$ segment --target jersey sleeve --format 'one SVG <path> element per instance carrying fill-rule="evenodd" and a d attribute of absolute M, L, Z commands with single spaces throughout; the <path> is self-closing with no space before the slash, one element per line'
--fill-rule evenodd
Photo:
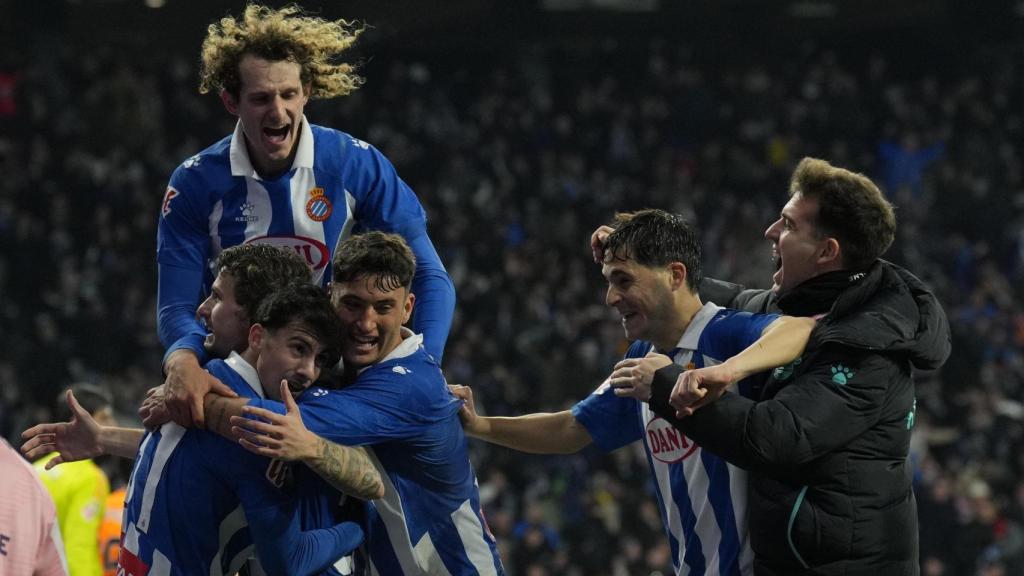
<path fill-rule="evenodd" d="M 766 328 L 780 316 L 775 314 L 762 314 L 731 310 L 724 310 L 714 317 L 702 333 L 703 342 L 714 357 L 723 361 L 741 352 L 759 339 Z"/>
<path fill-rule="evenodd" d="M 571 411 L 576 420 L 585 428 L 599 447 L 606 452 L 612 451 L 642 438 L 643 432 L 638 415 L 639 403 L 635 399 L 616 396 L 607 379 L 588 397 L 575 405 Z M 626 358 L 642 358 L 650 348 L 649 344 L 637 341 L 627 351 Z"/>
<path fill-rule="evenodd" d="M 388 379 L 388 372 L 382 370 L 377 374 L 360 376 L 359 382 L 341 390 L 310 389 L 304 392 L 298 402 L 304 424 L 311 432 L 331 441 L 347 446 L 360 446 L 413 437 L 421 432 L 426 412 L 433 412 L 419 405 L 407 387 L 392 384 Z M 284 415 L 285 409 L 282 403 L 264 399 L 252 399 L 250 405 L 259 406 Z M 451 411 L 458 410 L 453 397 Z"/>
<path fill-rule="evenodd" d="M 162 203 L 157 235 L 158 292 L 158 334 L 168 353 L 180 348 L 192 350 L 203 360 L 204 354 L 202 345 L 206 332 L 195 318 L 209 251 L 210 240 L 208 226 L 210 211 L 209 201 L 188 174 L 188 168 L 181 166 L 173 173 Z"/>
<path fill-rule="evenodd" d="M 352 188 L 358 191 L 355 215 L 358 223 L 356 231 L 375 230 L 400 234 L 404 237 L 415 255 L 417 265 L 412 287 L 417 300 L 412 322 L 413 331 L 424 334 L 426 348 L 440 363 L 450 326 L 455 303 L 454 286 L 427 233 L 427 220 L 425 210 L 414 192 L 398 175 L 390 161 L 374 147 L 362 141 L 350 137 L 348 144 L 352 160 L 349 164 L 346 181 L 352 182 Z"/>

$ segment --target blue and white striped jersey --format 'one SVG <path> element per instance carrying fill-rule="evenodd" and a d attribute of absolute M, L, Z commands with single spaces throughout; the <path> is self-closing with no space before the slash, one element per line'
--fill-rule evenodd
<path fill-rule="evenodd" d="M 368 504 L 366 538 L 371 574 L 394 575 L 436 575 L 505 574 L 495 542 L 482 513 L 476 477 L 468 455 L 467 444 L 458 415 L 461 403 L 451 395 L 437 361 L 422 347 L 422 337 L 403 329 L 405 341 L 382 361 L 363 370 L 354 383 L 341 390 L 307 389 L 300 407 L 305 425 L 314 433 L 344 445 L 364 445 L 381 474 L 385 485 L 385 497 Z M 254 398 L 251 403 L 284 414 L 283 404 Z"/>
<path fill-rule="evenodd" d="M 753 575 L 753 555 L 749 544 L 746 517 L 747 478 L 744 471 L 707 452 L 650 410 L 647 403 L 616 396 L 606 382 L 591 395 L 573 407 L 572 412 L 602 450 L 611 451 L 642 439 L 657 489 L 657 495 L 677 574 L 681 576 Z M 694 317 L 677 345 L 673 360 L 689 369 L 717 365 L 748 347 L 777 316 L 728 310 L 707 302 Z M 626 358 L 642 358 L 653 348 L 649 342 L 636 341 L 629 348 Z M 740 393 L 750 395 L 750 378 L 738 383 Z"/>
<path fill-rule="evenodd" d="M 204 359 L 202 344 L 206 332 L 194 317 L 199 302 L 208 293 L 214 277 L 212 264 L 224 248 L 252 241 L 294 248 L 312 267 L 316 281 L 325 284 L 331 280 L 331 261 L 337 245 L 355 231 L 370 230 L 399 233 L 407 240 L 417 259 L 417 269 L 412 288 L 418 299 L 413 325 L 427 336 L 427 349 L 439 359 L 449 330 L 454 302 L 454 288 L 426 232 L 426 215 L 414 192 L 400 179 L 391 163 L 373 146 L 339 131 L 309 124 L 304 117 L 293 168 L 274 180 L 264 180 L 256 173 L 250 161 L 239 122 L 233 134 L 182 163 L 172 174 L 162 205 L 157 238 L 157 258 L 159 270 L 158 315 L 160 337 L 168 352 L 185 347 Z"/>
<path fill-rule="evenodd" d="M 158 430 L 146 434 L 138 452 L 126 494 L 119 572 L 128 576 L 203 575 L 234 575 L 255 550 L 267 574 L 312 574 L 326 569 L 335 561 L 351 551 L 361 540 L 361 531 L 351 525 L 330 527 L 302 532 L 295 490 L 286 464 L 249 453 L 235 443 L 208 432 L 167 423 Z M 235 354 L 226 361 L 214 360 L 206 368 L 244 398 L 263 392 L 254 368 Z"/>

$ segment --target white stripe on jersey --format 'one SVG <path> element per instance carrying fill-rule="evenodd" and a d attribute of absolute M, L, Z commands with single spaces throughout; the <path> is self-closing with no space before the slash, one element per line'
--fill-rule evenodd
<path fill-rule="evenodd" d="M 497 574 L 492 553 L 486 541 L 479 536 L 484 532 L 484 528 L 472 507 L 471 501 L 467 499 L 451 516 L 453 522 L 460 536 L 470 562 L 481 576 L 488 576 Z"/>
<path fill-rule="evenodd" d="M 402 504 L 396 489 L 386 471 L 376 456 L 373 448 L 367 445 L 366 450 L 367 454 L 380 474 L 385 488 L 383 497 L 373 502 L 385 526 L 392 548 L 404 574 L 416 574 L 423 573 L 426 568 L 426 562 L 421 562 L 413 553 L 413 547 L 406 523 Z M 371 556 L 370 561 L 371 574 L 379 574 Z"/>
<path fill-rule="evenodd" d="M 222 576 L 221 566 L 222 557 L 232 537 L 240 530 L 248 526 L 243 507 L 239 505 L 221 521 L 218 531 L 218 551 L 211 562 L 209 576 Z M 251 544 L 238 552 L 229 562 L 228 574 L 234 574 L 238 572 L 247 559 L 254 556 L 254 546 Z"/>
<path fill-rule="evenodd" d="M 136 525 L 144 534 L 148 529 L 155 497 L 163 470 L 177 445 L 185 434 L 185 428 L 173 422 L 168 422 L 160 428 L 161 438 L 156 448 L 148 475 L 146 479 L 139 518 Z"/>
<path fill-rule="evenodd" d="M 209 218 L 209 233 L 211 242 L 210 249 L 210 256 L 208 264 L 212 272 L 216 259 L 222 251 L 222 242 L 219 233 L 219 224 L 223 216 L 223 200 L 218 200 L 212 208 Z"/>
<path fill-rule="evenodd" d="M 172 567 L 169 559 L 158 550 L 154 549 L 152 565 L 149 570 L 148 576 L 170 576 Z"/>
<path fill-rule="evenodd" d="M 356 204 L 356 198 L 345 188 L 345 199 L 346 219 L 338 238 L 332 254 L 337 254 L 339 245 L 351 236 L 352 230 L 355 224 L 354 211 Z"/>
<path fill-rule="evenodd" d="M 299 167 L 289 182 L 290 189 L 294 235 L 314 239 L 322 246 L 325 245 L 324 223 L 315 221 L 308 217 L 306 213 L 306 206 L 311 198 L 311 190 L 316 187 L 315 175 L 312 168 Z M 330 263 L 326 265 L 313 270 L 314 275 L 313 284 L 320 284 L 324 273 Z M 313 135 L 310 131 L 310 140 Z"/>

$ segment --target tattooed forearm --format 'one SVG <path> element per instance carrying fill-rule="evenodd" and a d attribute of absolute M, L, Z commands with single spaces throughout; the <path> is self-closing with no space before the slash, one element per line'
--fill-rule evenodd
<path fill-rule="evenodd" d="M 242 406 L 247 402 L 243 399 L 231 398 L 208 393 L 204 400 L 204 408 L 206 415 L 206 428 L 210 431 L 232 440 L 234 439 L 231 433 L 230 417 L 234 415 L 240 415 Z"/>
<path fill-rule="evenodd" d="M 366 500 L 376 499 L 383 496 L 384 488 L 380 475 L 363 448 L 345 447 L 318 437 L 317 456 L 307 461 L 306 464 L 334 487 L 350 495 Z"/>

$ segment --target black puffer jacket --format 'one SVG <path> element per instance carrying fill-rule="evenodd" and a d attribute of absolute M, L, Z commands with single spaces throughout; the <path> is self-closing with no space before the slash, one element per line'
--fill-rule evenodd
<path fill-rule="evenodd" d="M 670 366 L 656 373 L 650 406 L 705 448 L 750 471 L 748 510 L 757 575 L 827 574 L 832 575 L 918 575 L 917 512 L 911 485 L 911 467 L 907 457 L 916 408 L 911 368 L 934 369 L 943 364 L 951 349 L 946 315 L 933 295 L 914 275 L 881 260 L 861 275 L 844 275 L 826 299 L 820 289 L 814 293 L 828 313 L 818 324 L 801 359 L 772 373 L 758 402 L 730 393 L 686 419 L 676 420 L 666 400 L 680 368 Z M 774 297 L 761 291 L 742 291 L 749 311 L 773 311 Z"/>

